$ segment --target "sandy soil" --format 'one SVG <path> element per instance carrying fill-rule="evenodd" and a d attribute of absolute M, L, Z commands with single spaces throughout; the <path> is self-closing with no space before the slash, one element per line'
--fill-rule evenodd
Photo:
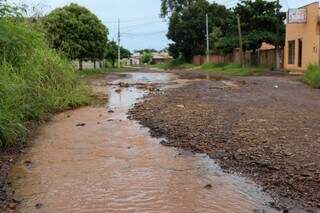
<path fill-rule="evenodd" d="M 298 81 L 296 77 L 281 76 L 247 77 L 234 77 L 230 78 L 201 75 L 202 80 L 194 82 L 180 88 L 170 89 L 163 93 L 151 96 L 145 102 L 137 104 L 130 112 L 130 118 L 139 120 L 142 124 L 150 128 L 152 135 L 157 137 L 164 136 L 169 140 L 163 141 L 164 145 L 179 147 L 207 154 L 218 162 L 224 169 L 241 173 L 245 176 L 249 176 L 258 183 L 262 185 L 265 190 L 272 193 L 276 200 L 272 205 L 285 210 L 291 210 L 295 212 L 300 208 L 316 212 L 320 211 L 320 134 L 319 130 L 320 122 L 320 94 L 319 90 L 312 89 Z M 185 74 L 179 73 L 180 77 L 190 79 L 200 77 L 191 73 Z"/>

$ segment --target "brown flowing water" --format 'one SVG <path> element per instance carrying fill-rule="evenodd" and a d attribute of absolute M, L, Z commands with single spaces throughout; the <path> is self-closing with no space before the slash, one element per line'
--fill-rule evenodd
<path fill-rule="evenodd" d="M 149 134 L 147 129 L 137 123 L 126 118 L 128 109 L 145 95 L 145 91 L 133 87 L 125 88 L 119 93 L 114 86 L 107 86 L 106 91 L 109 96 L 107 107 L 87 107 L 57 115 L 51 122 L 41 127 L 31 146 L 11 170 L 10 177 L 17 196 L 21 201 L 19 212 L 169 212 L 214 212 L 219 213 L 278 212 L 268 207 L 267 203 L 273 201 L 270 197 L 262 192 L 260 188 L 249 180 L 238 176 L 224 173 L 215 162 L 206 156 L 163 146 L 159 144 L 159 139 L 152 138 Z M 173 75 L 164 73 L 131 73 L 125 81 L 133 83 L 168 83 L 176 80 Z M 108 113 L 111 108 L 115 113 Z"/>

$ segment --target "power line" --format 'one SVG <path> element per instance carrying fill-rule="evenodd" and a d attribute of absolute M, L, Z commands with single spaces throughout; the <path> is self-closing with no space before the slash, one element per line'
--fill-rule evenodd
<path fill-rule="evenodd" d="M 148 21 L 150 22 L 146 22 L 138 24 L 131 25 L 124 27 L 121 28 L 127 30 L 128 30 L 137 28 L 146 26 L 151 25 L 153 25 L 158 23 L 160 24 L 161 22 L 161 24 L 165 22 L 153 21 Z M 111 29 L 116 29 L 114 28 L 108 28 Z"/>
<path fill-rule="evenodd" d="M 127 20 L 123 20 L 122 18 L 121 22 L 122 24 L 126 23 L 130 23 L 139 21 L 152 20 L 157 20 L 161 19 L 159 17 L 151 16 L 147 16 L 143 17 L 136 17 L 128 18 Z M 116 20 L 112 21 L 104 21 L 105 23 L 112 24 L 116 24 L 114 25 L 118 24 L 118 21 Z"/>
<path fill-rule="evenodd" d="M 168 30 L 163 30 L 161 31 L 149 32 L 133 33 L 127 33 L 125 32 L 121 34 L 124 36 L 135 37 L 144 36 L 148 36 L 160 34 L 168 32 L 166 31 Z"/>

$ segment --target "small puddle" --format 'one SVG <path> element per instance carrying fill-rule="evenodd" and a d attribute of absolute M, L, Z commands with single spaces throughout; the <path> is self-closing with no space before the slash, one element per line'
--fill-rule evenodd
<path fill-rule="evenodd" d="M 194 212 L 238 213 L 255 212 L 277 212 L 266 205 L 272 200 L 253 183 L 247 179 L 224 173 L 215 162 L 204 155 L 192 153 L 159 145 L 159 139 L 150 137 L 148 130 L 137 123 L 126 118 L 126 114 L 129 108 L 146 94 L 146 91 L 134 87 L 122 88 L 121 92 L 115 92 L 119 88 L 115 86 L 107 86 L 109 97 L 108 109 L 100 107 L 87 107 L 57 115 L 51 122 L 41 128 L 33 142 L 33 146 L 21 158 L 12 169 L 10 176 L 15 191 L 17 199 L 21 200 L 20 212 L 126 212 L 179 212 L 183 213 Z M 132 73 L 128 79 L 119 81 L 163 84 L 176 80 L 174 75 L 162 73 Z M 113 114 L 107 111 L 114 110 Z"/>

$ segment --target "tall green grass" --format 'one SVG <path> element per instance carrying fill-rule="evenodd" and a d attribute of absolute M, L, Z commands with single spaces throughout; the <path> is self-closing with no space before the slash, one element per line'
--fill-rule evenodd
<path fill-rule="evenodd" d="M 229 75 L 240 76 L 244 76 L 257 75 L 267 71 L 268 69 L 264 67 L 260 67 L 252 66 L 241 67 L 241 65 L 237 64 L 226 64 L 222 63 L 216 64 L 206 63 L 208 64 L 204 64 L 199 68 L 201 71 L 212 72 L 219 74 Z"/>
<path fill-rule="evenodd" d="M 310 65 L 305 73 L 303 78 L 304 82 L 305 82 L 315 88 L 320 88 L 320 66 L 318 65 Z"/>
<path fill-rule="evenodd" d="M 37 31 L 28 23 L 2 19 L 0 21 L 0 147 L 5 148 L 24 138 L 28 131 L 26 126 L 26 122 L 32 120 L 39 120 L 44 115 L 48 113 L 64 110 L 86 104 L 88 100 L 84 85 L 78 79 L 72 66 L 68 61 L 53 50 L 49 48 L 47 43 L 42 33 Z"/>

